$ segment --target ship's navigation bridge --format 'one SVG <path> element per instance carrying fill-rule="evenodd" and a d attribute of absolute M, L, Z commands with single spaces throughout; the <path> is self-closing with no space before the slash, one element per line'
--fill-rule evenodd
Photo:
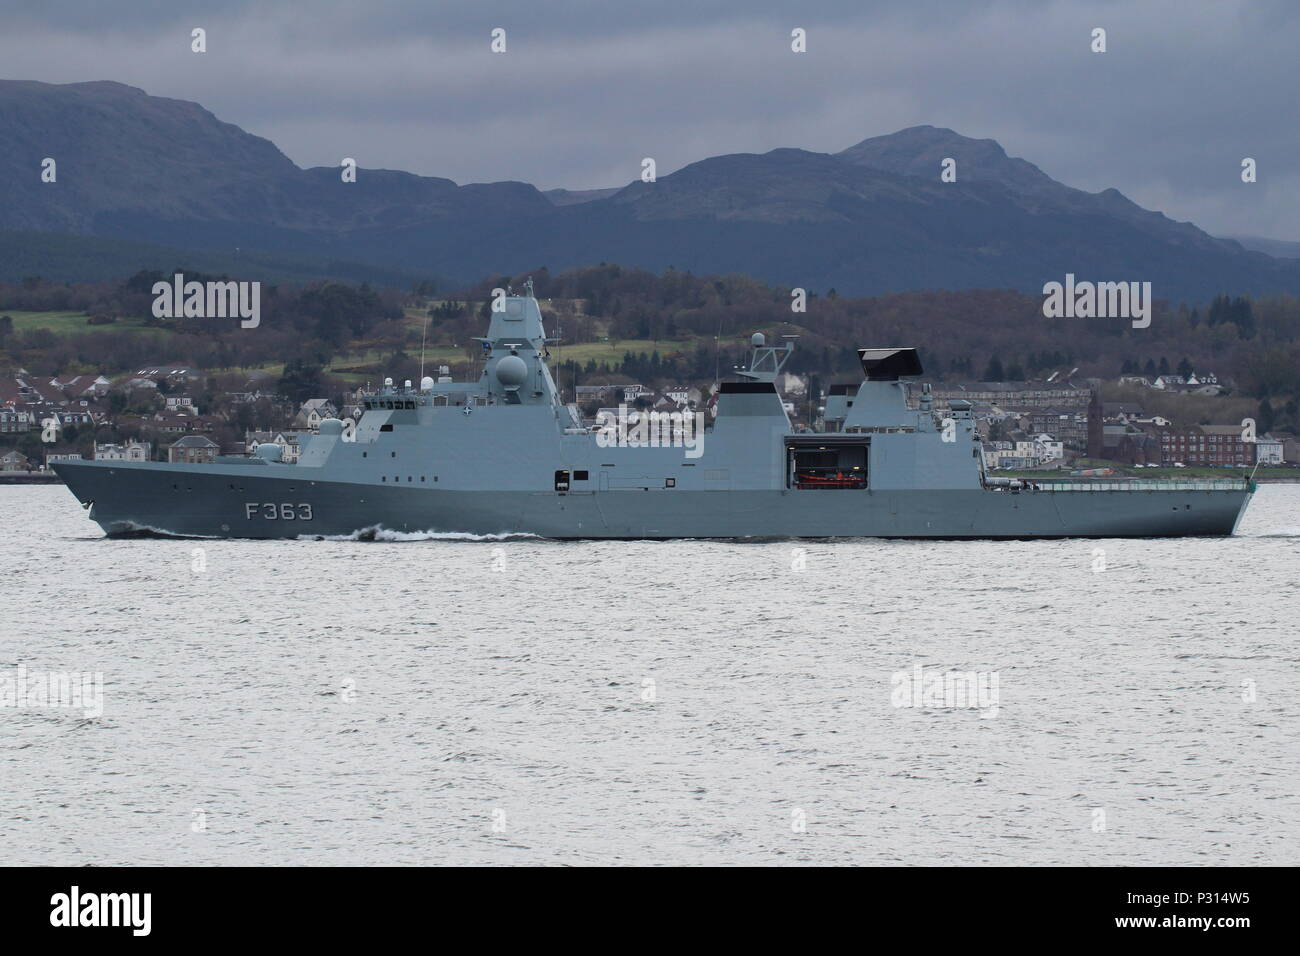
<path fill-rule="evenodd" d="M 417 395 L 413 397 L 400 397 L 388 396 L 369 398 L 364 399 L 361 404 L 364 410 L 392 410 L 413 409 L 421 405 L 429 405 L 429 396 Z"/>

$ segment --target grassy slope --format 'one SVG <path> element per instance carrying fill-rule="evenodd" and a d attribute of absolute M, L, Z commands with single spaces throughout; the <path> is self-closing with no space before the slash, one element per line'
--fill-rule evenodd
<path fill-rule="evenodd" d="M 626 353 L 650 355 L 657 351 L 661 357 L 692 353 L 701 343 L 712 349 L 713 338 L 702 337 L 683 340 L 612 340 L 603 338 L 599 341 L 551 346 L 551 362 L 574 361 L 584 365 L 593 360 L 599 365 L 618 366 Z M 142 332 L 165 339 L 177 334 L 169 330 L 146 327 L 139 318 L 122 317 L 112 324 L 93 326 L 87 325 L 88 314 L 72 311 L 42 312 L 10 311 L 2 312 L 13 317 L 15 330 L 45 329 L 57 335 L 67 335 L 91 332 Z M 338 354 L 326 370 L 353 383 L 363 382 L 382 372 L 378 367 L 392 351 L 359 345 L 357 348 Z M 472 341 L 455 347 L 430 345 L 425 350 L 426 365 L 454 364 L 478 357 Z M 406 308 L 405 322 L 410 336 L 403 347 L 408 355 L 419 356 L 420 340 L 427 314 L 424 308 Z M 278 375 L 283 367 L 283 363 L 267 363 L 255 367 Z M 606 323 L 597 321 L 597 325 L 603 333 Z M 439 300 L 430 300 L 429 306 L 438 304 Z"/>
<path fill-rule="evenodd" d="M 161 329 L 146 327 L 140 320 L 132 318 L 120 318 L 112 324 L 94 326 L 86 324 L 89 316 L 85 313 L 73 311 L 39 312 L 5 311 L 0 313 L 12 317 L 15 331 L 28 331 L 38 329 L 45 329 L 57 335 L 67 335 L 94 332 L 143 332 L 161 336 L 170 336 L 174 333 Z"/>

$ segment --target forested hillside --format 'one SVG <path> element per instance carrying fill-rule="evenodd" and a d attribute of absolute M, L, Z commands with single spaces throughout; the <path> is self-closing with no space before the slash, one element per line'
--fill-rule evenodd
<path fill-rule="evenodd" d="M 807 290 L 806 312 L 792 311 L 792 290 L 740 276 L 697 276 L 674 270 L 661 273 L 603 265 L 552 274 L 543 267 L 530 273 L 551 329 L 563 340 L 551 349 L 566 386 L 592 377 L 710 382 L 745 359 L 747 338 L 753 331 L 800 336 L 788 370 L 841 380 L 853 379 L 858 346 L 919 346 L 929 376 L 937 380 L 1023 379 L 1076 368 L 1078 377 L 1114 378 L 1122 373 L 1155 374 L 1189 368 L 1214 372 L 1242 395 L 1290 397 L 1300 391 L 1300 298 L 1217 298 L 1206 304 L 1157 302 L 1150 328 L 1134 330 L 1126 319 L 1044 319 L 1039 298 L 1001 290 L 913 292 L 866 298 L 841 297 L 834 289 Z M 153 319 L 151 285 L 171 273 L 147 272 L 114 281 L 66 284 L 34 279 L 0 285 L 0 326 L 4 361 L 41 375 L 127 371 L 143 363 L 167 361 L 218 371 L 282 366 L 291 361 L 357 377 L 417 375 L 422 340 L 428 359 L 472 372 L 493 287 L 521 288 L 526 275 L 487 277 L 468 289 L 440 290 L 428 282 L 402 292 L 331 282 L 264 286 L 261 327 L 242 330 L 236 320 Z M 187 273 L 186 279 L 221 278 Z"/>

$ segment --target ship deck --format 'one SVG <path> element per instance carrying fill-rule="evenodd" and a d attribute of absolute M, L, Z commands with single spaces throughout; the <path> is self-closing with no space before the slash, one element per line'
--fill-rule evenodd
<path fill-rule="evenodd" d="M 1088 479 L 1068 480 L 1008 479 L 1006 483 L 986 483 L 985 487 L 991 490 L 1023 490 L 1057 492 L 1141 492 L 1164 491 L 1254 491 L 1254 483 L 1250 478 L 1235 479 L 1148 479 L 1096 480 Z"/>

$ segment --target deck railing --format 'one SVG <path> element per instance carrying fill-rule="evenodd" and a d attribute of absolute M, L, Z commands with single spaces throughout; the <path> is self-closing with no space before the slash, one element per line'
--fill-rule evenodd
<path fill-rule="evenodd" d="M 1010 479 L 1006 484 L 985 484 L 993 490 L 1068 492 L 1165 491 L 1246 491 L 1252 483 L 1245 477 L 1234 479 L 1191 479 L 1073 480 Z"/>

